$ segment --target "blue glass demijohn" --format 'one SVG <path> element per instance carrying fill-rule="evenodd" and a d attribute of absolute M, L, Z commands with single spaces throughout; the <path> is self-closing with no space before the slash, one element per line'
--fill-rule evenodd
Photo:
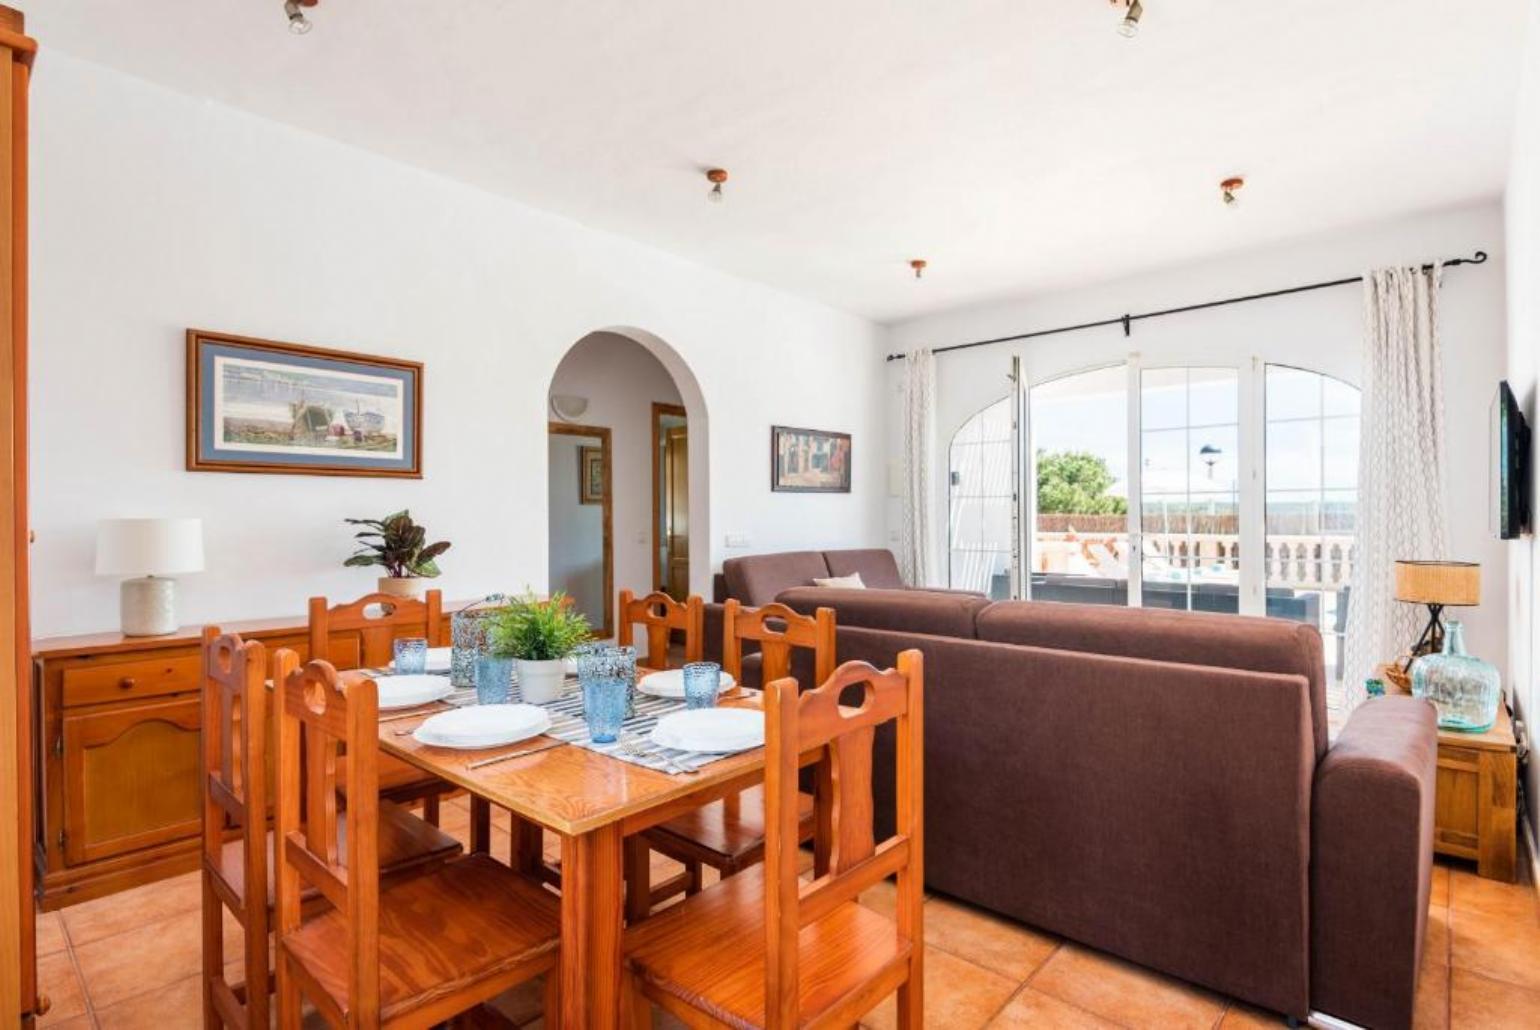
<path fill-rule="evenodd" d="M 1452 620 L 1448 625 L 1442 652 L 1419 657 L 1412 665 L 1412 688 L 1414 696 L 1432 701 L 1438 712 L 1438 726 L 1443 729 L 1471 732 L 1484 732 L 1493 726 L 1501 696 L 1501 683 L 1499 674 L 1494 665 L 1465 653 L 1462 624 Z"/>

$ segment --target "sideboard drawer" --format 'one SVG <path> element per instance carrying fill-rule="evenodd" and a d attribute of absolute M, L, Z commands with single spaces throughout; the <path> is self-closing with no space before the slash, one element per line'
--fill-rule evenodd
<path fill-rule="evenodd" d="M 65 669 L 62 673 L 62 702 L 65 707 L 147 698 L 197 689 L 201 654 L 155 658 Z"/>

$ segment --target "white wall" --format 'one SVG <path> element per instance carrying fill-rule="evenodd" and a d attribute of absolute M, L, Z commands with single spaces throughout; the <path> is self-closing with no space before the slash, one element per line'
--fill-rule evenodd
<path fill-rule="evenodd" d="M 1483 604 L 1461 613 L 1470 650 L 1503 666 L 1507 654 L 1506 551 L 1487 530 L 1487 407 L 1504 369 L 1503 217 L 1496 202 L 1369 225 L 1280 247 L 1254 251 L 1061 293 L 957 310 L 904 322 L 889 328 L 888 349 L 895 352 L 953 344 L 1167 308 L 1358 274 L 1370 267 L 1489 252 L 1487 265 L 1447 269 L 1441 301 L 1445 360 L 1452 556 L 1483 563 Z M 1342 287 L 1135 323 L 1128 339 L 1118 326 L 938 356 L 938 439 L 943 470 L 948 439 L 969 416 L 1010 392 L 1006 378 L 1012 353 L 1020 353 L 1029 384 L 1079 369 L 1121 361 L 1135 350 L 1146 364 L 1244 362 L 1253 356 L 1321 371 L 1358 384 L 1362 333 L 1362 295 L 1359 287 Z M 889 453 L 900 456 L 899 363 L 889 365 Z M 935 523 L 946 526 L 946 475 L 936 475 Z M 899 526 L 897 502 L 889 502 L 890 539 Z M 1259 195 L 1246 203 L 1266 203 Z"/>
<path fill-rule="evenodd" d="M 611 428 L 613 513 L 614 591 L 629 589 L 641 596 L 653 588 L 653 551 L 651 406 L 654 402 L 680 405 L 685 401 L 664 365 L 637 342 L 613 333 L 598 333 L 584 338 L 560 361 L 550 392 L 588 398 L 588 410 L 574 421 L 584 425 Z M 700 474 L 692 484 L 703 494 L 710 492 L 706 475 Z M 553 544 L 557 530 L 552 526 Z"/>
<path fill-rule="evenodd" d="M 883 446 L 876 328 L 862 319 L 746 282 L 434 175 L 51 51 L 37 69 L 33 90 L 32 221 L 34 628 L 39 635 L 113 628 L 117 623 L 117 584 L 92 575 L 94 524 L 101 516 L 198 514 L 207 525 L 208 571 L 184 578 L 181 614 L 186 622 L 302 613 L 308 595 L 357 596 L 373 583 L 366 570 L 342 570 L 350 536 L 340 520 L 408 506 L 435 536 L 453 540 L 439 584 L 451 599 L 546 582 L 546 397 L 552 373 L 571 344 L 592 330 L 633 326 L 657 335 L 666 363 L 687 367 L 709 416 L 707 447 L 691 447 L 710 464 L 709 519 L 698 535 L 707 560 L 692 563 L 693 588 L 707 592 L 727 534 L 747 534 L 750 549 L 868 546 L 881 540 Z M 420 481 L 195 473 L 184 471 L 184 330 L 189 326 L 416 359 L 425 362 L 425 478 Z M 771 494 L 767 439 L 772 422 L 853 432 L 857 463 L 850 495 Z"/>
<path fill-rule="evenodd" d="M 1531 0 L 1523 80 L 1513 141 L 1512 160 L 1505 202 L 1508 261 L 1508 333 L 1506 354 L 1509 380 L 1533 432 L 1537 427 L 1537 370 L 1540 366 L 1540 303 L 1535 296 L 1540 278 L 1540 0 Z M 1540 636 L 1540 608 L 1535 603 L 1536 585 L 1540 580 L 1540 551 L 1532 532 L 1508 544 L 1510 571 L 1508 583 L 1510 679 L 1519 716 L 1532 730 L 1540 704 L 1540 689 L 1536 683 L 1536 643 Z M 1531 831 L 1540 821 L 1540 762 L 1530 759 L 1525 787 Z M 1531 448 L 1531 462 L 1540 454 L 1539 432 Z M 1532 516 L 1536 499 L 1531 480 Z"/>
<path fill-rule="evenodd" d="M 549 485 L 548 504 L 550 535 L 548 565 L 549 569 L 548 586 L 551 591 L 563 591 L 572 598 L 577 609 L 588 617 L 591 626 L 598 630 L 603 624 L 606 595 L 603 579 L 603 505 L 596 503 L 582 503 L 580 499 L 580 448 L 599 446 L 600 438 L 551 433 L 549 440 Z"/>

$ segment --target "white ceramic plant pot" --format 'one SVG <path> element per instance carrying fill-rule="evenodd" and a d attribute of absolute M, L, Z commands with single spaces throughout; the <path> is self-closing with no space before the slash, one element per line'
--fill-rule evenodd
<path fill-rule="evenodd" d="M 554 702 L 562 696 L 565 677 L 565 664 L 563 660 L 529 660 L 519 659 L 515 662 L 522 699 L 525 703 L 542 704 Z"/>
<path fill-rule="evenodd" d="M 423 579 L 414 577 L 378 577 L 377 587 L 378 593 L 405 598 L 420 598 L 423 592 Z"/>

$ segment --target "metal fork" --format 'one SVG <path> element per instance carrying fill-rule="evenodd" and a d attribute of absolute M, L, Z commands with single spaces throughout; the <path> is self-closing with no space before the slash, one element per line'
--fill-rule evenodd
<path fill-rule="evenodd" d="M 699 770 L 687 767 L 670 757 L 661 753 L 653 752 L 634 739 L 621 739 L 618 745 L 621 751 L 633 757 L 644 758 L 656 758 L 662 760 L 669 772 L 688 775 L 697 775 Z"/>

